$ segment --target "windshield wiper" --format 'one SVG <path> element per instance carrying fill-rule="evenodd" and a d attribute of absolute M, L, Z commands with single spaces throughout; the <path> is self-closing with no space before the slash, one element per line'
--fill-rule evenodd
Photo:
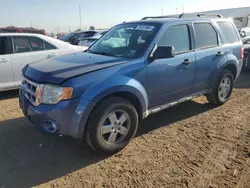
<path fill-rule="evenodd" d="M 96 52 L 91 50 L 87 50 L 87 52 L 89 52 L 95 54 L 109 56 L 116 56 L 114 54 L 103 52 Z"/>

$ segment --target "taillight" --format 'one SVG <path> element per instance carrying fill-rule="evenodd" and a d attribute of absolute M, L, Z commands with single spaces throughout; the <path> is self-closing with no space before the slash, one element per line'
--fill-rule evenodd
<path fill-rule="evenodd" d="M 244 49 L 245 48 L 241 47 L 240 52 L 240 58 L 241 60 L 244 59 Z"/>

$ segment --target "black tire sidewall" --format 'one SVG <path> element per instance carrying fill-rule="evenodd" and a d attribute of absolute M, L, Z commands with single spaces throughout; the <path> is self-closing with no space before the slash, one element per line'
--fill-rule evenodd
<path fill-rule="evenodd" d="M 87 133 L 89 138 L 90 146 L 95 150 L 98 152 L 105 153 L 114 153 L 119 151 L 125 147 L 130 141 L 134 136 L 136 133 L 138 125 L 138 116 L 137 112 L 131 103 L 126 100 L 117 98 L 111 98 L 98 105 L 96 109 L 93 112 L 90 121 L 89 121 Z M 101 134 L 101 130 L 103 119 L 109 115 L 107 114 L 109 114 L 117 110 L 121 110 L 125 111 L 128 115 L 130 119 L 130 126 L 129 131 L 126 137 L 120 143 L 116 144 L 110 144 L 106 142 L 105 141 L 102 137 Z"/>

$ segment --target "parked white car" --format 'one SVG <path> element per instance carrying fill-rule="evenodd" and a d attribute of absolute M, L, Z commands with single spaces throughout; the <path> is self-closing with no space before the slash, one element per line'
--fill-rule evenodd
<path fill-rule="evenodd" d="M 21 72 L 23 67 L 27 64 L 38 61 L 51 58 L 56 56 L 85 50 L 88 47 L 79 46 L 75 46 L 70 44 L 51 37 L 37 34 L 19 33 L 5 33 L 0 35 L 0 91 L 15 89 L 19 88 L 21 84 Z"/>

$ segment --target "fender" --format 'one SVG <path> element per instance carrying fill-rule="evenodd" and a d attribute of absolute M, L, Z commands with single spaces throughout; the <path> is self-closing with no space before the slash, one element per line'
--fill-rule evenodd
<path fill-rule="evenodd" d="M 95 104 L 97 103 L 103 98 L 112 94 L 119 92 L 128 92 L 136 96 L 140 103 L 142 111 L 144 112 L 147 110 L 148 106 L 148 98 L 147 93 L 143 85 L 136 80 L 132 78 L 125 76 L 122 75 L 118 76 L 112 77 L 102 82 L 98 83 L 91 87 L 86 91 L 83 93 L 82 97 L 83 97 L 88 100 Z"/>
<path fill-rule="evenodd" d="M 239 73 L 239 63 L 237 59 L 238 58 L 233 57 L 235 58 L 232 58 L 224 63 L 222 62 L 224 61 L 220 61 L 217 65 L 217 66 L 213 72 L 211 76 L 211 85 L 212 83 L 211 88 L 213 87 L 213 86 L 216 82 L 218 77 L 222 70 L 224 70 L 226 66 L 231 65 L 235 66 L 237 72 L 236 73 L 237 76 Z"/>
<path fill-rule="evenodd" d="M 147 93 L 143 85 L 136 80 L 132 78 L 126 77 L 128 76 L 118 75 L 120 76 L 111 77 L 108 79 L 102 82 L 97 83 L 86 90 L 81 97 L 91 102 L 90 103 L 85 109 L 85 112 L 81 114 L 81 118 L 78 129 L 79 132 L 83 132 L 85 128 L 86 123 L 91 112 L 98 102 L 104 98 L 110 95 L 114 94 L 118 92 L 128 92 L 136 96 L 141 105 L 142 113 L 146 113 L 147 112 L 148 104 L 148 98 Z"/>

